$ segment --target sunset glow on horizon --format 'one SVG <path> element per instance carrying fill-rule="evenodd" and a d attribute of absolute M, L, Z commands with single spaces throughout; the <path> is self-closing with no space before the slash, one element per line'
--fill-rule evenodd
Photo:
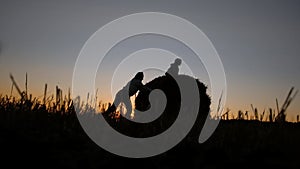
<path fill-rule="evenodd" d="M 224 111 L 229 108 L 231 113 L 237 114 L 238 110 L 248 111 L 252 114 L 251 103 L 261 113 L 265 110 L 268 114 L 269 108 L 276 109 L 276 97 L 280 107 L 284 102 L 290 88 L 294 86 L 296 91 L 300 89 L 300 50 L 299 46 L 300 42 L 300 6 L 298 2 L 286 3 L 280 1 L 264 2 L 235 2 L 232 7 L 228 2 L 195 2 L 189 3 L 178 1 L 171 3 L 161 2 L 159 6 L 149 2 L 145 3 L 135 2 L 133 7 L 124 2 L 113 3 L 109 2 L 105 3 L 93 2 L 83 4 L 77 1 L 61 2 L 57 4 L 53 2 L 33 2 L 34 6 L 29 2 L 19 2 L 11 3 L 7 1 L 0 6 L 0 77 L 1 81 L 0 90 L 0 95 L 10 95 L 12 83 L 8 75 L 12 73 L 21 90 L 25 90 L 25 74 L 28 73 L 28 93 L 42 101 L 44 93 L 44 84 L 48 84 L 47 96 L 55 95 L 55 87 L 59 86 L 63 91 L 64 96 L 72 86 L 73 73 L 77 57 L 85 43 L 92 34 L 107 23 L 128 14 L 144 11 L 154 11 L 170 13 L 186 19 L 200 28 L 207 36 L 215 47 L 223 63 L 227 80 L 227 96 Z M 181 55 L 190 55 L 182 50 L 175 42 L 165 43 L 162 37 L 145 37 L 145 42 L 136 41 L 134 46 L 150 44 L 155 44 L 164 48 L 178 50 Z M 98 90 L 97 99 L 103 103 L 112 102 L 113 96 L 110 88 L 101 86 L 101 79 L 114 78 L 108 74 L 107 77 L 96 77 L 95 83 Z M 128 82 L 134 75 L 131 68 L 125 69 L 120 68 L 116 84 L 112 86 L 114 93 Z M 296 121 L 296 116 L 300 114 L 300 97 L 298 94 L 287 110 L 287 121 Z M 208 93 L 210 96 L 210 80 L 203 65 L 194 76 L 208 86 Z M 154 77 L 150 71 L 145 73 L 144 84 L 152 80 L 157 75 L 163 75 L 163 71 L 156 73 Z M 132 54 L 130 46 L 120 45 L 120 49 Z M 167 60 L 161 64 L 167 71 L 172 59 Z M 108 57 L 112 60 L 117 59 L 122 53 L 117 52 Z M 187 74 L 186 68 L 180 68 L 181 74 Z M 12 96 L 19 97 L 15 87 Z M 192 60 L 186 60 L 188 66 Z M 137 61 L 138 65 L 143 61 Z M 213 107 L 211 111 L 217 111 Z"/>

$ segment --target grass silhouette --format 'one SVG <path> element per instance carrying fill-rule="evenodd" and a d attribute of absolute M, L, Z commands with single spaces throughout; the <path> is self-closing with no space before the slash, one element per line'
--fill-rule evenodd
<path fill-rule="evenodd" d="M 255 119 L 246 120 L 249 113 L 238 112 L 238 118 L 229 118 L 224 116 L 215 132 L 205 143 L 201 144 L 193 141 L 198 136 L 203 124 L 203 119 L 208 115 L 210 102 L 205 85 L 197 80 L 201 99 L 206 100 L 206 104 L 201 104 L 199 116 L 195 125 L 185 140 L 172 149 L 158 156 L 144 159 L 130 159 L 117 156 L 105 151 L 90 140 L 81 127 L 76 116 L 75 108 L 81 110 L 80 115 L 99 116 L 104 114 L 97 114 L 94 106 L 82 102 L 80 98 L 72 100 L 68 96 L 64 98 L 58 94 L 60 99 L 46 99 L 42 101 L 31 97 L 18 99 L 10 96 L 0 96 L 0 147 L 2 155 L 1 162 L 3 166 L 7 165 L 11 168 L 18 166 L 34 168 L 117 168 L 123 167 L 138 168 L 172 168 L 180 166 L 191 168 L 241 168 L 265 167 L 280 168 L 297 168 L 300 164 L 299 160 L 300 124 L 277 120 L 274 115 L 274 110 L 270 110 L 270 121 L 261 120 L 258 110 L 253 107 L 253 112 L 257 114 Z M 121 132 L 132 136 L 145 137 L 162 132 L 170 126 L 176 116 L 163 113 L 159 120 L 150 125 L 137 128 L 135 124 L 130 124 L 125 121 L 115 121 L 106 114 L 107 121 Z M 171 80 L 165 77 L 159 77 L 146 85 L 152 88 L 160 88 L 168 93 L 168 90 L 174 90 Z M 142 109 L 143 102 L 147 102 L 145 98 L 148 93 L 141 93 L 136 100 L 137 108 Z M 176 109 L 173 103 L 166 107 L 167 112 Z M 166 122 L 160 129 L 153 128 L 159 122 Z M 104 110 L 108 105 L 100 104 L 100 109 Z M 166 94 L 176 102 L 176 97 Z M 285 102 L 282 111 L 287 109 Z M 183 80 L 190 78 L 183 76 Z M 144 131 L 151 131 L 145 134 Z M 291 97 L 287 97 L 289 102 Z M 225 113 L 229 114 L 230 110 Z M 279 112 L 282 112 L 278 107 Z"/>

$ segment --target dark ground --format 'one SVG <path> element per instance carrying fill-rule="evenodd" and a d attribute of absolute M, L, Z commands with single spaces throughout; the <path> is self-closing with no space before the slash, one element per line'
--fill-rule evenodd
<path fill-rule="evenodd" d="M 5 128 L 2 125 L 0 129 L 1 135 L 0 141 L 1 157 L 1 164 L 10 168 L 21 166 L 21 167 L 38 168 L 112 168 L 129 167 L 140 168 L 172 168 L 180 166 L 184 166 L 190 168 L 251 168 L 255 167 L 288 168 L 299 168 L 300 164 L 300 150 L 299 146 L 300 140 L 300 123 L 288 123 L 280 125 L 255 121 L 221 121 L 216 131 L 209 140 L 202 144 L 198 144 L 185 142 L 180 144 L 169 151 L 158 156 L 142 159 L 130 159 L 110 154 L 93 143 L 83 131 L 79 132 L 72 132 L 72 130 L 58 131 L 39 131 L 39 129 L 34 130 Z"/>
<path fill-rule="evenodd" d="M 141 168 L 145 169 L 164 168 L 217 168 L 291 168 L 300 169 L 300 123 L 279 122 L 263 122 L 256 120 L 221 120 L 216 130 L 210 138 L 204 143 L 200 144 L 196 141 L 198 137 L 210 106 L 210 100 L 206 93 L 206 88 L 202 83 L 198 82 L 200 95 L 202 101 L 200 106 L 196 123 L 186 138 L 179 144 L 172 149 L 164 153 L 154 157 L 139 159 L 133 159 L 116 156 L 104 150 L 95 144 L 84 132 L 79 123 L 74 110 L 79 104 L 70 100 L 64 101 L 62 106 L 55 102 L 46 106 L 32 99 L 15 100 L 11 98 L 0 96 L 0 151 L 1 155 L 0 160 L 1 168 L 55 168 L 74 169 L 83 168 L 87 169 L 112 168 Z M 165 77 L 161 77 L 147 84 L 149 87 L 163 89 L 167 96 L 168 101 L 174 99 L 173 102 L 167 103 L 166 114 L 162 115 L 160 119 L 165 123 L 159 132 L 163 131 L 170 125 L 172 125 L 172 119 L 176 119 L 176 115 L 170 117 L 167 113 L 176 108 L 172 103 L 176 103 L 176 86 L 170 87 L 170 80 Z M 121 120 L 121 123 L 117 124 L 110 120 L 108 114 L 103 114 L 111 125 L 119 125 L 119 130 L 131 135 L 138 135 L 141 130 L 134 130 L 136 124 L 133 123 L 129 125 L 130 130 L 126 130 L 122 125 L 128 126 L 129 122 Z M 140 101 L 144 103 L 147 94 L 140 94 Z M 90 113 L 91 109 L 87 106 L 82 108 Z M 150 126 L 142 126 L 148 131 Z M 157 124 L 154 122 L 150 129 Z M 185 82 L 187 77 L 182 77 Z M 143 109 L 143 105 L 139 108 Z"/>

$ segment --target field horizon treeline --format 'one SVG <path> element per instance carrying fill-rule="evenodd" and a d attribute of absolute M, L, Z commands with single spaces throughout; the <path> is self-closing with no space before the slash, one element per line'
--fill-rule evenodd
<path fill-rule="evenodd" d="M 300 151 L 299 141 L 300 123 L 287 122 L 285 118 L 287 109 L 297 94 L 292 87 L 280 109 L 277 101 L 277 112 L 273 109 L 260 113 L 252 104 L 253 110 L 253 118 L 251 118 L 250 112 L 239 111 L 237 115 L 231 118 L 228 109 L 223 115 L 219 125 L 214 133 L 205 143 L 201 144 L 194 142 L 182 142 L 172 149 L 158 156 L 144 159 L 130 159 L 117 156 L 109 153 L 96 145 L 84 132 L 76 116 L 87 114 L 93 116 L 102 116 L 97 111 L 101 112 L 105 111 L 108 105 L 88 96 L 84 102 L 81 98 L 71 99 L 70 91 L 64 97 L 60 88 L 56 87 L 55 96 L 46 96 L 47 90 L 47 83 L 45 86 L 45 94 L 42 100 L 33 97 L 28 93 L 26 88 L 23 92 L 15 82 L 12 75 L 11 78 L 14 86 L 20 95 L 19 98 L 6 95 L 0 95 L 0 131 L 1 135 L 0 140 L 1 150 L 5 157 L 0 161 L 11 166 L 19 165 L 14 161 L 17 160 L 26 167 L 61 168 L 90 168 L 113 167 L 173 168 L 179 165 L 184 165 L 190 168 L 222 168 L 230 167 L 237 168 L 241 167 L 246 168 L 251 168 L 256 166 L 278 168 L 297 168 L 300 164 L 298 159 Z M 75 109 L 81 111 L 76 113 Z M 214 120 L 213 116 L 210 120 Z"/>

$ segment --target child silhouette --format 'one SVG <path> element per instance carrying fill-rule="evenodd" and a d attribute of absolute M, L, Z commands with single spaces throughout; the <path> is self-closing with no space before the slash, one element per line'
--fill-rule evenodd
<path fill-rule="evenodd" d="M 182 61 L 182 60 L 178 58 L 176 59 L 175 59 L 174 63 L 171 64 L 166 73 L 166 75 L 177 76 L 179 72 L 179 66 L 181 65 Z"/>

